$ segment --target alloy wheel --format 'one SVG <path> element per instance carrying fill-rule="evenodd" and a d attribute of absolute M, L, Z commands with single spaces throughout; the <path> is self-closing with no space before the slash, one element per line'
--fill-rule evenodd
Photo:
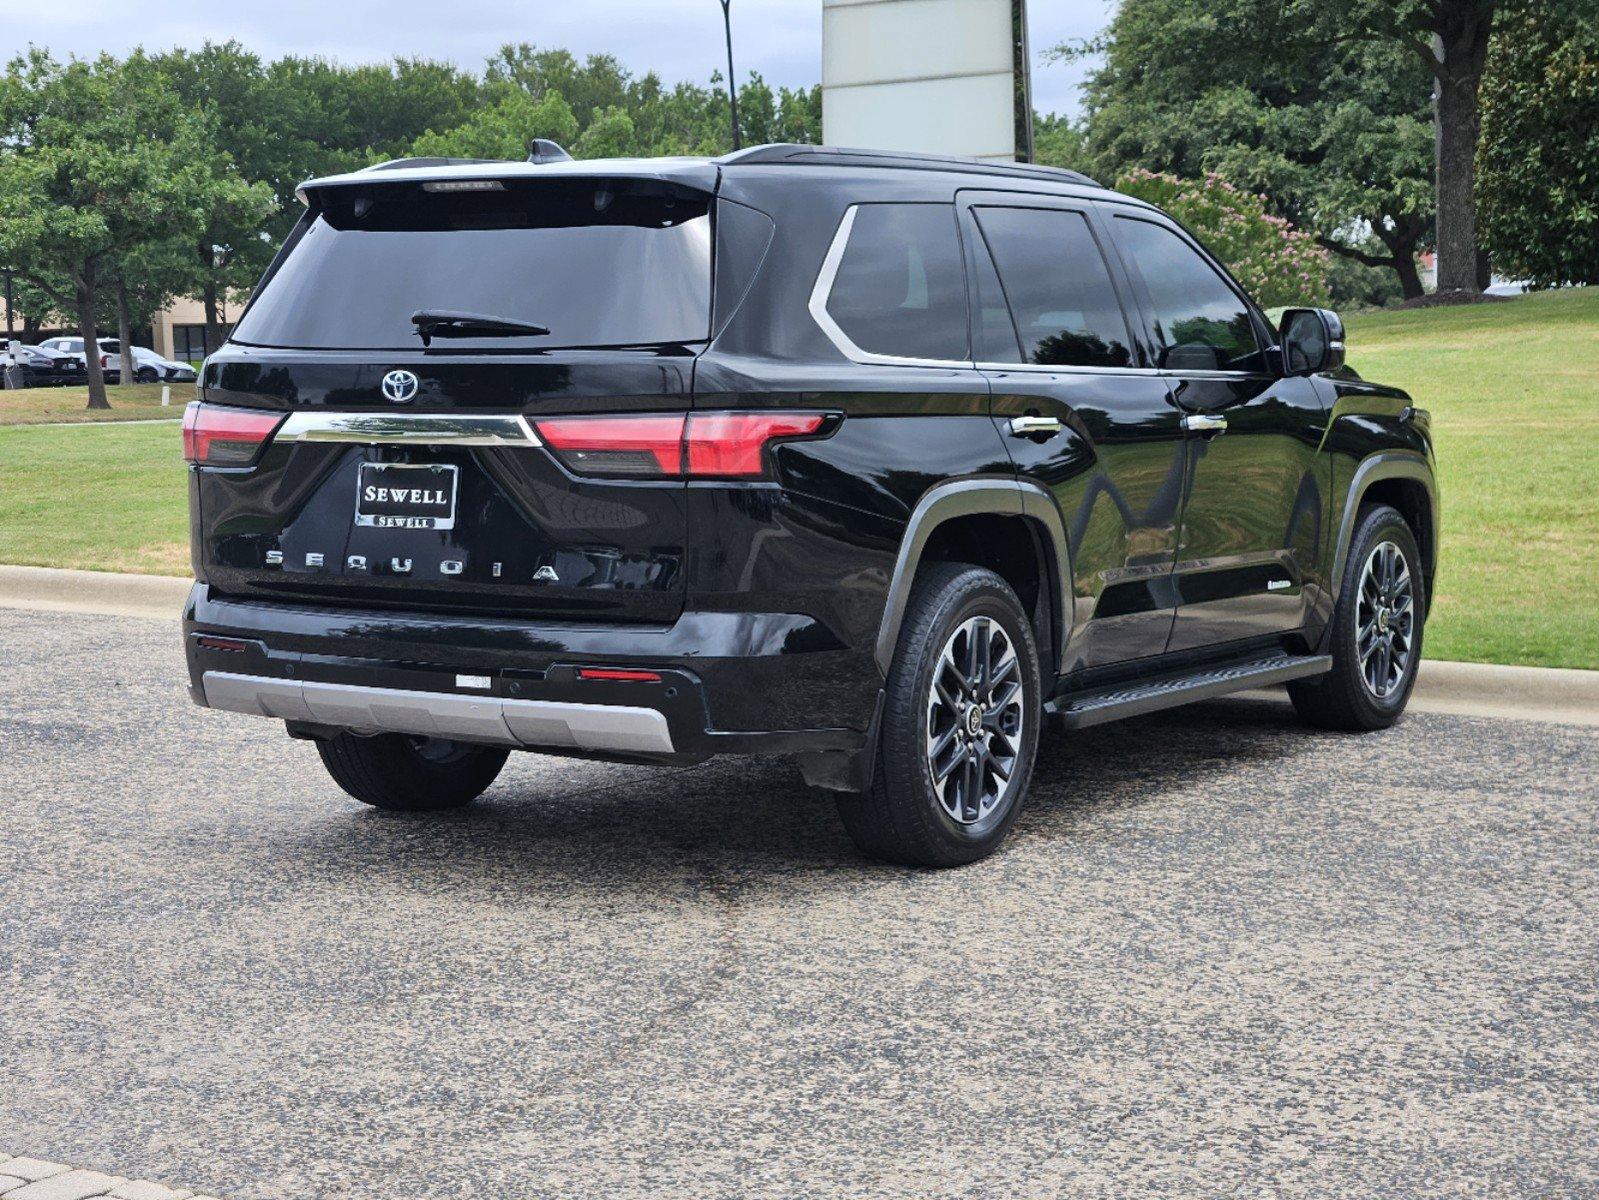
<path fill-rule="evenodd" d="M 1382 541 L 1371 551 L 1362 570 L 1355 616 L 1356 644 L 1363 681 L 1369 692 L 1379 700 L 1389 700 L 1404 686 L 1414 653 L 1415 608 L 1412 578 L 1401 549 L 1392 541 Z"/>
<path fill-rule="evenodd" d="M 961 825 L 973 825 L 989 817 L 1008 795 L 1016 768 L 1024 723 L 1024 698 L 1021 664 L 1012 641 L 999 622 L 983 615 L 963 621 L 948 638 L 934 669 L 926 706 L 925 741 L 927 767 L 935 794 L 946 815 Z"/>

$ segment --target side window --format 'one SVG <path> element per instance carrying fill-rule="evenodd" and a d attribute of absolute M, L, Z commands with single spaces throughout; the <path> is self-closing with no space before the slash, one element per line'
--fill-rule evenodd
<path fill-rule="evenodd" d="M 952 204 L 862 204 L 856 208 L 852 228 L 826 303 L 826 312 L 852 342 L 866 352 L 900 357 L 965 361 L 968 356 L 966 288 Z"/>
<path fill-rule="evenodd" d="M 1044 365 L 1122 367 L 1132 365 L 1129 334 L 1109 271 L 1083 214 L 1064 210 L 986 207 L 973 210 L 997 268 L 1025 361 Z"/>
<path fill-rule="evenodd" d="M 1160 367 L 1175 370 L 1212 370 L 1259 371 L 1264 365 L 1247 306 L 1217 272 L 1193 248 L 1171 230 L 1148 221 L 1118 216 L 1112 223 L 1120 246 L 1131 258 L 1147 289 L 1155 318 Z"/>

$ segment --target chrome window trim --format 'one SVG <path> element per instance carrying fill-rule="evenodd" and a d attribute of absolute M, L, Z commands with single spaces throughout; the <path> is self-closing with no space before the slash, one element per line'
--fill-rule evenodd
<path fill-rule="evenodd" d="M 1165 375 L 1170 373 L 1150 368 L 1132 368 L 1098 367 L 1082 365 L 1059 365 L 1028 363 L 1007 363 L 982 361 L 975 364 L 981 370 L 995 372 L 1018 371 L 1026 373 L 1070 374 L 1102 376 L 1151 377 Z"/>
<path fill-rule="evenodd" d="M 1005 363 L 981 361 L 974 364 L 981 370 L 994 372 L 1015 371 L 1038 373 L 1133 377 L 1155 377 L 1181 379 L 1256 380 L 1279 378 L 1266 373 L 1192 370 L 1178 371 L 1156 368 L 1125 368 L 1078 365 L 1058 365 L 1027 363 Z"/>
<path fill-rule="evenodd" d="M 972 370 L 975 364 L 969 359 L 954 360 L 932 359 L 890 355 L 867 351 L 855 344 L 831 316 L 826 305 L 847 246 L 857 211 L 862 206 L 856 203 L 847 208 L 836 230 L 813 286 L 807 306 L 814 321 L 833 344 L 847 359 L 858 364 Z"/>
<path fill-rule="evenodd" d="M 439 414 L 384 412 L 343 412 L 304 410 L 291 414 L 272 439 L 278 442 L 318 442 L 371 444 L 405 444 L 501 447 L 535 447 L 543 445 L 525 416 L 518 414 L 483 414 L 461 413 Z"/>

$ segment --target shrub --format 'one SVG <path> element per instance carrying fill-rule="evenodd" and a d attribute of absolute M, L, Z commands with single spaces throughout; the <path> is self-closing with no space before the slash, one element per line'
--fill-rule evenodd
<path fill-rule="evenodd" d="M 1200 179 L 1186 179 L 1136 168 L 1118 178 L 1115 189 L 1158 205 L 1190 229 L 1262 307 L 1328 304 L 1328 252 L 1317 245 L 1312 235 L 1267 211 L 1265 198 L 1242 190 L 1212 171 Z"/>

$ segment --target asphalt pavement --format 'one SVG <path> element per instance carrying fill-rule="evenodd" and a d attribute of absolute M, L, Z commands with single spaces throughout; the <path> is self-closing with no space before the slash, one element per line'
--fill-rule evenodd
<path fill-rule="evenodd" d="M 0 610 L 0 1150 L 243 1200 L 297 1197 L 1254 1196 L 1591 1197 L 1599 1193 L 1599 729 L 1423 714 L 1370 737 L 1308 732 L 1276 701 L 1225 701 L 1046 740 L 1029 807 L 1000 857 L 956 872 L 919 873 L 862 862 L 836 822 L 831 802 L 782 761 L 725 760 L 677 771 L 514 756 L 499 784 L 465 813 L 419 819 L 383 815 L 347 800 L 324 775 L 313 750 L 268 721 L 195 709 L 186 698 L 177 625 L 132 618 Z"/>

